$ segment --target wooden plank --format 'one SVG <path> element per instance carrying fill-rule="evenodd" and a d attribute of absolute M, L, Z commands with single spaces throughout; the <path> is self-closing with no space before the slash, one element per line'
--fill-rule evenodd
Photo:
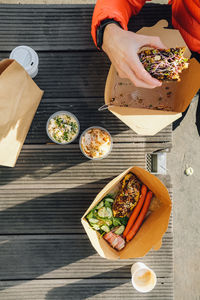
<path fill-rule="evenodd" d="M 146 164 L 145 153 L 141 152 L 139 153 L 132 151 L 131 147 L 126 148 L 126 143 L 123 148 L 118 148 L 117 143 L 108 158 L 94 162 L 87 159 L 81 154 L 78 145 L 69 145 L 69 147 L 54 147 L 46 151 L 44 145 L 43 149 L 24 150 L 22 151 L 15 168 L 0 167 L 1 182 L 0 189 L 0 220 L 1 234 L 10 233 L 53 233 L 65 233 L 78 232 L 83 232 L 80 221 L 82 215 L 96 195 L 111 179 L 119 174 L 132 165 L 136 165 L 145 168 Z"/>
<path fill-rule="evenodd" d="M 132 31 L 136 32 L 143 27 L 150 27 L 154 25 L 162 19 L 163 19 L 167 20 L 169 28 L 173 28 L 172 24 L 171 15 L 171 5 L 154 3 L 150 3 L 148 4 L 146 3 L 138 15 L 132 17 L 128 25 L 130 31 Z"/>
<path fill-rule="evenodd" d="M 5 208 L 4 212 L 2 208 L 5 204 L 1 206 L 0 216 L 1 234 L 57 234 L 70 233 L 79 234 L 84 232 L 80 222 L 81 217 L 94 199 L 97 193 L 93 190 L 90 190 L 86 195 L 86 192 L 82 190 L 78 190 L 76 194 L 74 193 L 60 192 L 41 195 L 42 193 L 37 193 L 30 189 L 31 190 L 18 194 L 14 199 L 10 192 L 9 195 L 4 197 L 5 200 L 10 201 L 9 205 L 14 207 Z M 29 200 L 29 196 L 25 195 L 30 193 L 33 193 L 34 198 Z M 172 227 L 172 221 L 169 225 L 170 231 Z M 5 195 L 4 190 L 0 200 Z M 15 195 L 15 189 L 11 192 Z M 71 206 L 73 202 L 74 206 Z"/>
<path fill-rule="evenodd" d="M 82 216 L 96 196 L 99 191 L 110 181 L 107 180 L 97 185 L 96 181 L 93 185 L 82 185 L 73 189 L 64 190 L 62 189 L 44 189 L 40 190 L 34 189 L 27 189 L 17 190 L 15 189 L 7 190 L 0 189 L 0 220 L 1 234 L 31 234 L 72 233 L 82 233 L 84 232 L 80 222 Z M 169 228 L 172 228 L 172 221 L 170 221 Z"/>
<path fill-rule="evenodd" d="M 154 136 L 140 136 L 136 134 L 110 112 L 106 110 L 99 112 L 98 108 L 104 104 L 103 93 L 109 64 L 106 57 L 101 53 L 70 53 L 40 53 L 40 63 L 41 65 L 39 74 L 36 79 L 37 84 L 45 91 L 44 97 L 38 109 L 26 140 L 27 144 L 38 144 L 50 142 L 46 134 L 46 123 L 50 115 L 56 111 L 61 110 L 68 110 L 76 114 L 81 124 L 81 131 L 92 125 L 98 125 L 107 128 L 113 136 L 115 142 L 134 142 L 134 147 L 138 147 L 137 143 L 144 143 L 147 152 L 155 151 L 172 147 L 172 134 L 171 125 L 165 128 Z M 1 58 L 7 57 L 8 53 L 1 53 Z"/>
<path fill-rule="evenodd" d="M 110 112 L 106 110 L 99 112 L 98 108 L 104 104 L 103 93 L 108 67 L 103 62 L 104 56 L 100 55 L 85 53 L 78 53 L 72 54 L 74 61 L 69 58 L 65 60 L 66 54 L 58 53 L 60 61 L 57 62 L 55 52 L 52 58 L 49 52 L 47 60 L 43 52 L 40 57 L 41 67 L 41 71 L 36 79 L 37 84 L 45 91 L 44 97 L 37 111 L 25 142 L 29 144 L 39 144 L 51 142 L 47 136 L 46 131 L 46 123 L 50 115 L 55 112 L 61 110 L 67 110 L 72 112 L 78 117 L 81 127 L 81 131 L 90 126 L 95 125 L 104 127 L 109 130 L 115 142 L 130 142 L 134 143 L 134 147 L 138 147 L 137 143 L 144 143 L 143 147 L 151 148 L 146 152 L 151 152 L 152 146 L 154 151 L 165 148 L 171 148 L 172 144 L 172 133 L 171 124 L 153 136 L 143 136 L 136 134 Z M 95 61 L 95 55 L 99 66 L 101 65 L 101 69 L 97 68 L 97 73 L 94 69 Z M 71 64 L 75 70 L 71 73 L 67 65 Z M 5 53 L 1 58 L 7 57 L 9 53 Z M 82 64 L 76 64 L 77 60 L 81 60 Z M 93 60 L 90 64 L 88 59 Z"/>
<path fill-rule="evenodd" d="M 125 149 L 130 149 L 130 147 L 135 154 L 135 152 L 150 153 L 158 151 L 164 151 L 171 147 L 172 146 L 171 142 L 146 142 L 132 142 L 134 143 L 128 142 L 130 143 L 116 143 L 117 147 L 123 152 L 124 145 L 126 145 Z M 41 149 L 45 150 L 46 149 L 47 151 L 51 149 L 58 149 L 58 146 L 61 150 L 62 149 L 66 146 L 60 146 L 52 144 L 42 144 L 44 145 L 38 144 L 25 144 L 24 146 L 23 144 L 23 149 L 26 150 Z"/>
<path fill-rule="evenodd" d="M 27 44 L 37 50 L 41 50 L 45 51 L 52 50 L 70 50 L 77 49 L 75 50 L 95 49 L 90 33 L 91 18 L 94 5 L 90 5 L 86 7 L 75 5 L 69 7 L 69 5 L 58 6 L 50 5 L 46 6 L 42 5 L 0 5 L 0 37 L 1 35 L 0 44 L 2 50 L 10 50 L 14 47 L 21 44 Z"/>
<path fill-rule="evenodd" d="M 57 279 L 86 278 L 96 276 L 103 279 L 105 283 L 107 278 L 130 278 L 130 266 L 139 259 L 119 260 L 108 260 L 100 257 L 93 248 L 86 235 L 35 235 L 15 236 L 9 235 L 7 236 L 0 236 L 0 241 L 1 245 L 0 252 L 0 263 L 1 267 L 4 271 L 0 273 L 0 280 L 29 279 Z M 140 258 L 141 261 L 151 266 L 156 273 L 158 277 L 169 278 L 173 279 L 173 262 L 172 258 L 173 246 L 173 241 L 172 232 L 168 231 L 163 238 L 163 244 L 160 250 L 156 251 L 150 251 L 144 258 Z"/>
<path fill-rule="evenodd" d="M 91 20 L 94 5 L 50 5 L 46 6 L 42 5 L 0 5 L 0 46 L 1 50 L 11 50 L 16 46 L 23 44 L 26 44 L 38 50 L 46 51 L 53 50 L 86 50 L 88 49 L 95 50 L 95 48 L 90 34 Z M 166 5 L 153 4 L 149 5 L 147 3 L 138 16 L 134 17 L 132 22 L 130 22 L 130 29 L 136 31 L 145 26 L 153 26 L 161 17 L 170 21 L 171 14 L 171 10 L 170 6 Z"/>
<path fill-rule="evenodd" d="M 120 144 L 121 148 L 116 144 L 108 158 L 95 162 L 85 159 L 80 153 L 78 145 L 69 145 L 69 148 L 52 146 L 47 152 L 45 145 L 30 150 L 23 149 L 15 168 L 0 167 L 1 182 L 0 189 L 0 222 L 1 234 L 56 233 L 71 233 L 72 228 L 74 233 L 79 233 L 83 232 L 80 222 L 80 218 L 98 193 L 110 180 L 128 168 L 134 165 L 146 168 L 146 156 L 144 152 L 138 152 L 132 149 L 131 145 L 127 144 Z M 160 178 L 171 191 L 171 184 L 169 176 L 160 176 Z"/>
<path fill-rule="evenodd" d="M 35 80 L 39 87 L 45 91 L 44 98 L 53 98 L 53 100 L 60 98 L 72 98 L 77 97 L 81 98 L 96 97 L 104 98 L 104 88 L 107 75 L 109 69 L 110 63 L 106 55 L 102 52 L 89 52 L 91 51 L 83 52 L 74 51 L 66 52 L 53 51 L 49 52 L 38 52 L 39 58 L 39 72 Z M 9 57 L 10 52 L 0 52 L 0 58 L 3 59 Z M 101 102 L 98 106 L 102 106 Z"/>
<path fill-rule="evenodd" d="M 106 280 L 97 278 L 79 279 L 44 280 L 37 280 L 27 281 L 23 280 L 15 281 L 6 281 L 0 282 L 0 298 L 8 300 L 36 300 L 78 300 L 89 299 L 124 300 L 124 299 L 129 300 L 135 299 L 140 300 L 172 300 L 173 298 L 172 280 L 167 278 L 158 277 L 157 285 L 153 291 L 147 294 L 142 294 L 135 291 L 131 284 L 130 278 L 121 278 L 117 279 L 107 278 Z"/>
<path fill-rule="evenodd" d="M 51 114 L 57 111 L 62 110 L 66 110 L 71 112 L 75 114 L 79 120 L 82 131 L 91 126 L 97 125 L 106 128 L 111 134 L 113 138 L 114 142 L 120 143 L 127 142 L 132 142 L 136 143 L 141 142 L 150 142 L 171 143 L 172 137 L 171 125 L 165 128 L 155 135 L 153 136 L 138 135 L 117 118 L 113 114 L 107 110 L 102 111 L 98 111 L 98 109 L 103 103 L 103 99 L 89 98 L 82 98 L 64 99 L 64 101 L 60 101 L 63 99 L 54 99 L 54 102 L 48 102 L 48 99 L 45 98 L 40 105 L 34 119 L 25 143 L 32 144 L 39 144 L 51 142 L 47 136 L 46 131 L 46 123 Z"/>
<path fill-rule="evenodd" d="M 171 125 L 165 128 L 153 136 L 142 136 L 136 134 L 110 112 L 106 110 L 99 112 L 98 108 L 104 104 L 103 95 L 104 87 L 106 79 L 108 64 L 104 64 L 104 55 L 95 53 L 91 53 L 71 53 L 69 58 L 68 54 L 58 53 L 58 61 L 55 53 L 48 53 L 47 56 L 42 52 L 40 57 L 41 67 L 39 74 L 36 80 L 38 84 L 45 92 L 44 97 L 37 111 L 28 135 L 26 141 L 29 144 L 38 144 L 51 142 L 46 134 L 46 123 L 50 115 L 56 111 L 63 110 L 68 110 L 75 114 L 79 119 L 81 126 L 81 130 L 93 125 L 102 126 L 109 130 L 115 142 L 134 142 L 134 147 L 138 147 L 137 143 L 144 143 L 143 147 L 148 148 L 146 152 L 156 151 L 160 149 L 171 148 L 172 144 L 172 132 Z M 97 61 L 100 68 L 93 68 Z M 2 59 L 9 55 L 5 52 Z M 76 63 L 80 60 L 80 64 Z M 71 64 L 71 70 L 69 67 Z"/>
<path fill-rule="evenodd" d="M 78 184 L 91 183 L 97 180 L 103 179 L 116 175 L 132 165 L 138 165 L 145 168 L 146 164 L 144 152 L 138 153 L 131 151 L 131 147 L 127 147 L 124 143 L 124 147 L 118 149 L 117 143 L 108 157 L 102 160 L 92 161 L 94 160 L 89 160 L 82 155 L 78 145 L 72 145 L 68 147 L 55 149 L 46 151 L 44 150 L 35 150 L 29 151 L 23 150 L 20 155 L 15 168 L 0 167 L 1 175 L 1 188 L 10 182 L 16 181 L 15 187 L 18 183 L 18 180 L 23 177 L 23 182 L 25 183 L 34 182 L 43 184 L 43 180 L 47 182 L 51 182 L 57 179 L 61 182 L 68 180 L 72 183 Z"/>
<path fill-rule="evenodd" d="M 98 109 L 103 103 L 103 99 L 87 98 L 88 99 L 82 98 L 65 99 L 65 101 L 60 101 L 63 99 L 54 99 L 54 102 L 48 102 L 46 98 L 40 105 L 34 119 L 28 135 L 26 139 L 26 144 L 39 144 L 51 142 L 47 136 L 46 131 L 46 123 L 51 114 L 57 111 L 62 110 L 66 110 L 71 112 L 75 114 L 79 120 L 82 131 L 91 126 L 97 125 L 106 128 L 111 134 L 113 138 L 114 142 L 120 143 L 127 142 L 131 142 L 136 143 L 140 142 L 151 143 L 160 143 L 160 148 L 162 143 L 172 143 L 172 136 L 171 125 L 165 128 L 155 135 L 153 136 L 138 135 L 117 118 L 110 112 L 106 110 L 99 112 Z M 75 141 L 78 142 L 78 139 Z"/>

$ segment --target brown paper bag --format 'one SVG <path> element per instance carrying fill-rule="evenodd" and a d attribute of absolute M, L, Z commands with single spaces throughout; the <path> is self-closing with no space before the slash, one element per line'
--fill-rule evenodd
<path fill-rule="evenodd" d="M 27 134 L 36 111 L 42 97 L 43 93 L 34 82 L 22 66 L 13 60 L 7 59 L 0 62 L 0 165 L 14 167 Z"/>

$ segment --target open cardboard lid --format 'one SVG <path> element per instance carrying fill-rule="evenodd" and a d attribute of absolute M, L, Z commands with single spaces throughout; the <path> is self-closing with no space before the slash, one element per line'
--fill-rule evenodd
<path fill-rule="evenodd" d="M 200 65 L 195 58 L 190 60 L 189 68 L 183 71 L 181 75 L 181 82 L 169 83 L 174 95 L 174 111 L 155 110 L 149 109 L 128 107 L 112 106 L 108 106 L 108 109 L 122 121 L 137 133 L 145 135 L 153 135 L 177 119 L 181 117 L 182 113 L 188 106 L 195 95 L 199 88 Z M 186 46 L 185 57 L 189 58 L 191 54 L 180 33 L 178 30 L 164 28 L 168 25 L 167 20 L 160 20 L 158 23 L 151 27 L 144 27 L 136 33 L 146 35 L 159 36 L 167 48 L 173 47 Z M 108 75 L 105 88 L 105 104 L 109 104 L 114 95 L 114 88 L 119 78 L 113 65 L 111 65 Z M 145 96 L 148 97 L 149 93 L 153 94 L 155 89 L 140 89 Z M 133 91 L 139 89 L 132 84 Z M 156 89 L 163 89 L 161 87 Z M 131 82 L 127 79 L 129 83 Z"/>
<path fill-rule="evenodd" d="M 163 20 L 158 21 L 154 26 L 150 27 L 144 27 L 137 31 L 137 34 L 152 36 L 156 36 L 160 37 L 160 38 L 163 43 L 167 48 L 180 47 L 186 47 L 186 50 L 184 54 L 185 57 L 190 58 L 191 54 L 191 53 L 185 42 L 180 33 L 179 30 L 173 29 L 168 29 L 168 24 L 167 20 L 161 19 Z"/>

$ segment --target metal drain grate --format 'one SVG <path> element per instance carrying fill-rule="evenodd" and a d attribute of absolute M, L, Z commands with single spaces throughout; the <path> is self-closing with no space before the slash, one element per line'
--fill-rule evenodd
<path fill-rule="evenodd" d="M 163 152 L 158 153 L 148 154 L 147 155 L 146 161 L 147 165 L 147 170 L 153 174 L 161 174 L 166 175 L 167 173 L 167 165 L 166 167 L 167 161 L 167 153 Z"/>

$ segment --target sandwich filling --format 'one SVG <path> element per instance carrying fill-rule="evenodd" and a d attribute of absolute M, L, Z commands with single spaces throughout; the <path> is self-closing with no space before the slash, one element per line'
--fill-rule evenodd
<path fill-rule="evenodd" d="M 183 56 L 185 49 L 185 47 L 179 47 L 175 48 L 172 48 L 163 50 L 155 49 L 149 50 L 145 50 L 139 53 L 139 58 L 142 63 L 144 67 L 151 75 L 153 77 L 159 80 L 164 81 L 180 81 L 180 74 L 182 70 L 188 68 L 188 59 Z"/>

